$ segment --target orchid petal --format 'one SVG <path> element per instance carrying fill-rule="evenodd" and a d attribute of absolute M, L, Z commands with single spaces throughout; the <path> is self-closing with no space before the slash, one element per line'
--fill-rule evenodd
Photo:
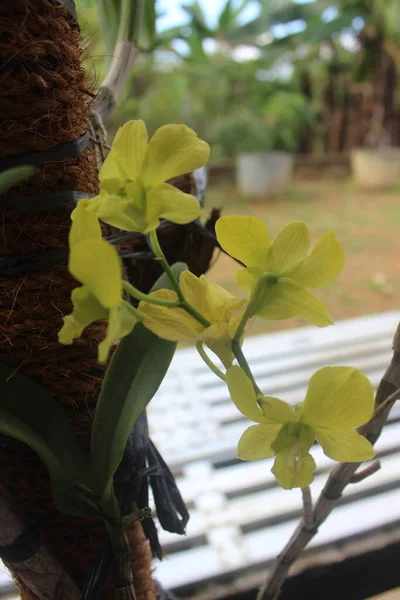
<path fill-rule="evenodd" d="M 123 182 L 121 179 L 113 178 L 109 178 L 111 179 L 106 179 L 101 182 L 101 192 L 105 192 L 112 195 L 117 194 L 122 188 L 123 190 Z"/>
<path fill-rule="evenodd" d="M 152 137 L 149 143 L 141 174 L 141 179 L 146 187 L 154 187 L 172 178 L 192 171 L 204 165 L 208 160 L 210 149 L 207 143 L 199 139 L 194 131 L 184 125 L 169 124 L 159 128 Z"/>
<path fill-rule="evenodd" d="M 298 487 L 304 488 L 309 486 L 312 482 L 314 478 L 314 472 L 316 468 L 316 464 L 314 459 L 308 452 L 302 453 L 298 456 L 294 457 L 291 449 L 287 449 L 278 453 L 275 459 L 273 467 L 271 470 L 275 476 L 278 483 L 283 489 L 292 489 Z"/>
<path fill-rule="evenodd" d="M 299 284 L 289 279 L 279 278 L 278 283 L 269 284 L 265 294 L 263 302 L 257 308 L 255 314 L 263 318 L 275 320 L 286 319 L 295 316 L 301 317 L 313 323 L 318 326 L 323 327 L 332 324 L 330 314 L 326 306 L 318 299 Z"/>
<path fill-rule="evenodd" d="M 261 398 L 257 398 L 267 422 L 276 422 L 282 424 L 289 422 L 294 422 L 298 420 L 298 418 L 292 406 L 286 402 L 274 397 L 265 396 Z"/>
<path fill-rule="evenodd" d="M 147 148 L 147 131 L 144 122 L 140 120 L 131 120 L 124 124 L 117 132 L 114 139 L 111 150 L 104 162 L 100 170 L 99 177 L 100 182 L 113 178 L 117 178 L 124 182 L 126 180 L 139 178 L 145 157 Z"/>
<path fill-rule="evenodd" d="M 207 295 L 209 283 L 207 279 L 203 276 L 199 278 L 188 270 L 186 270 L 181 273 L 179 280 L 179 285 L 186 300 L 197 310 L 202 314 L 208 310 L 209 306 L 207 300 Z"/>
<path fill-rule="evenodd" d="M 132 308 L 126 301 L 122 301 L 118 307 L 110 310 L 108 326 L 106 337 L 98 346 L 98 358 L 100 364 L 106 362 L 112 345 L 130 333 L 138 321 L 138 319 Z"/>
<path fill-rule="evenodd" d="M 122 274 L 121 261 L 115 248 L 110 244 L 102 240 L 90 239 L 79 243 L 71 248 L 69 259 L 69 271 L 74 277 L 88 288 L 102 305 L 106 308 L 110 308 L 118 306 L 121 302 L 122 284 Z"/>
<path fill-rule="evenodd" d="M 320 287 L 329 284 L 337 278 L 343 268 L 344 260 L 344 256 L 343 249 L 333 232 L 328 232 L 318 241 L 311 253 L 296 266 L 289 271 L 285 272 L 285 277 L 292 279 L 305 287 Z"/>
<path fill-rule="evenodd" d="M 240 269 L 236 272 L 236 279 L 238 286 L 247 291 L 250 292 L 254 289 L 258 281 L 261 277 L 263 275 L 263 271 L 259 268 L 253 267 L 248 268 Z"/>
<path fill-rule="evenodd" d="M 118 196 L 102 193 L 93 200 L 93 209 L 100 220 L 108 224 L 126 231 L 134 231 L 143 232 L 145 221 L 142 216 L 129 199 Z"/>
<path fill-rule="evenodd" d="M 265 417 L 263 412 L 257 402 L 257 397 L 252 383 L 243 370 L 237 366 L 233 366 L 226 371 L 226 381 L 230 394 L 232 400 L 240 412 L 249 419 L 258 423 L 261 423 L 265 422 Z"/>
<path fill-rule="evenodd" d="M 273 442 L 272 447 L 276 454 L 276 458 L 272 470 L 280 486 L 286 489 L 290 489 L 294 487 L 305 487 L 309 485 L 313 479 L 313 473 L 316 467 L 315 462 L 309 453 L 309 451 L 315 439 L 315 431 L 310 427 L 301 423 L 286 423 L 281 429 L 275 441 Z"/>
<path fill-rule="evenodd" d="M 108 318 L 109 311 L 104 308 L 86 286 L 82 286 L 73 290 L 71 294 L 71 298 L 73 305 L 73 312 L 63 318 L 64 325 L 58 333 L 58 339 L 60 343 L 67 345 L 73 344 L 73 340 L 80 337 L 84 329 L 94 321 L 106 319 Z"/>
<path fill-rule="evenodd" d="M 148 231 L 155 229 L 158 225 L 161 218 L 166 219 L 174 223 L 181 224 L 185 224 L 194 221 L 200 217 L 200 206 L 198 201 L 193 195 L 185 193 L 171 185 L 165 183 L 151 189 L 147 193 L 147 207 Z"/>
<path fill-rule="evenodd" d="M 92 200 L 83 197 L 78 203 L 76 207 L 71 214 L 71 218 L 72 222 L 69 234 L 69 244 L 71 248 L 80 242 L 89 239 L 101 239 L 102 235 L 100 225 L 96 214 L 89 208 L 91 204 Z"/>
<path fill-rule="evenodd" d="M 373 446 L 368 440 L 353 429 L 337 430 L 317 429 L 316 436 L 318 442 L 326 455 L 334 460 L 342 462 L 361 462 L 370 460 L 374 457 L 375 453 Z"/>
<path fill-rule="evenodd" d="M 319 370 L 311 377 L 307 393 L 301 414 L 301 420 L 319 429 L 327 430 L 349 428 L 359 426 L 368 421 L 372 417 L 374 406 L 374 397 L 372 385 L 364 374 L 356 369 L 349 367 L 326 367 Z"/>
<path fill-rule="evenodd" d="M 231 338 L 229 337 L 225 323 L 216 323 L 204 329 L 203 333 L 199 337 L 198 339 L 204 342 L 211 351 L 219 358 L 226 369 L 232 366 L 232 364 L 234 357 L 232 350 Z"/>
<path fill-rule="evenodd" d="M 304 222 L 300 221 L 295 221 L 285 226 L 278 234 L 274 240 L 268 252 L 266 263 L 264 266 L 264 271 L 279 274 L 283 274 L 296 266 L 306 256 L 310 243 L 310 233 L 308 228 Z"/>
<path fill-rule="evenodd" d="M 238 443 L 237 452 L 237 456 L 242 460 L 260 460 L 266 458 L 272 457 L 275 453 L 271 446 L 279 432 L 282 426 L 283 425 L 262 424 L 251 426 L 245 430 Z"/>
<path fill-rule="evenodd" d="M 218 320 L 228 316 L 233 312 L 238 310 L 243 306 L 243 301 L 239 300 L 224 288 L 216 284 L 209 282 L 203 274 L 199 279 L 207 281 L 206 295 L 204 301 L 204 309 L 205 307 L 204 316 L 207 318 L 213 316 L 213 318 Z"/>
<path fill-rule="evenodd" d="M 139 305 L 139 310 L 144 316 L 144 325 L 154 333 L 160 337 L 172 341 L 194 340 L 198 338 L 205 326 L 203 326 L 181 308 L 171 308 L 152 304 L 142 301 Z M 151 297 L 161 298 L 173 301 L 177 300 L 176 293 L 169 290 L 158 290 L 150 294 Z"/>
<path fill-rule="evenodd" d="M 238 215 L 232 215 L 219 218 L 216 224 L 216 233 L 218 241 L 222 247 L 229 255 L 238 260 L 248 267 L 256 267 L 264 271 L 266 255 L 271 243 L 266 226 L 263 221 L 255 217 Z"/>

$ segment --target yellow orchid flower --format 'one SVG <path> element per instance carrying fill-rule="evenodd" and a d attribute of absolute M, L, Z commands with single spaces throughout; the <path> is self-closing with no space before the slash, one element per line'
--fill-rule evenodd
<path fill-rule="evenodd" d="M 254 310 L 251 316 L 256 315 L 268 319 L 286 319 L 297 315 L 319 326 L 325 326 L 332 323 L 329 311 L 326 306 L 306 289 L 319 287 L 330 284 L 339 274 L 344 264 L 343 249 L 332 231 L 323 235 L 309 254 L 310 232 L 306 224 L 300 221 L 293 222 L 284 227 L 271 243 L 265 224 L 256 217 L 233 215 L 220 218 L 216 224 L 216 232 L 218 240 L 224 250 L 244 264 L 247 268 L 238 271 L 236 275 L 238 285 L 254 293 L 261 278 L 263 283 L 257 288 L 257 298 L 253 297 Z"/>
<path fill-rule="evenodd" d="M 83 285 L 73 290 L 71 296 L 73 307 L 73 312 L 63 318 L 64 324 L 58 334 L 59 342 L 66 345 L 72 344 L 74 339 L 80 337 L 85 327 L 97 320 L 109 320 L 106 338 L 98 345 L 98 358 L 101 363 L 106 361 L 112 344 L 119 339 L 130 333 L 138 320 L 135 310 L 131 305 L 122 298 L 122 268 L 120 259 L 116 250 L 113 246 L 102 239 L 100 226 L 96 214 L 86 209 L 91 200 L 85 198 L 80 201 L 71 215 L 72 224 L 69 236 L 70 253 L 69 258 L 69 272 Z"/>
<path fill-rule="evenodd" d="M 337 461 L 352 462 L 360 462 L 370 460 L 374 455 L 374 450 L 369 441 L 354 429 L 368 421 L 372 416 L 374 408 L 373 388 L 366 376 L 356 369 L 348 367 L 328 367 L 318 370 L 311 378 L 304 403 L 293 407 L 277 398 L 269 397 L 257 397 L 252 383 L 241 368 L 234 366 L 227 370 L 226 379 L 232 400 L 241 413 L 249 419 L 258 423 L 245 430 L 238 443 L 237 454 L 243 460 L 257 460 L 276 456 L 272 470 L 280 486 L 286 489 L 308 486 L 312 482 L 316 464 L 309 452 L 315 438 L 327 456 Z"/>
<path fill-rule="evenodd" d="M 100 194 L 92 200 L 90 206 L 102 221 L 124 230 L 146 233 L 156 229 L 162 218 L 182 225 L 197 219 L 200 215 L 200 205 L 193 195 L 185 193 L 165 182 L 172 178 L 199 168 L 207 162 L 210 150 L 208 144 L 198 138 L 195 132 L 184 125 L 169 124 L 158 129 L 149 142 L 145 124 L 140 120 L 126 122 L 117 132 L 110 151 L 99 173 L 100 187 Z"/>
<path fill-rule="evenodd" d="M 203 275 L 199 278 L 187 270 L 181 273 L 179 283 L 185 299 L 211 324 L 208 328 L 204 326 L 182 308 L 178 307 L 165 307 L 147 303 L 144 301 L 139 303 L 139 310 L 144 316 L 144 325 L 159 337 L 173 341 L 202 341 L 218 356 L 226 368 L 232 364 L 233 356 L 231 348 L 231 341 L 243 312 L 242 308 L 244 301 L 240 301 L 220 286 L 210 283 Z M 177 294 L 172 291 L 163 289 L 151 293 L 150 297 L 159 298 L 174 301 L 178 300 Z"/>

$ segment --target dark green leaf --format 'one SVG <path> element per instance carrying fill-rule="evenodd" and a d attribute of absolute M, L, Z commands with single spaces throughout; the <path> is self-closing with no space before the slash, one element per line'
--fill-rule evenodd
<path fill-rule="evenodd" d="M 207 25 L 205 16 L 203 11 L 197 0 L 196 0 L 190 5 L 182 5 L 181 8 L 188 13 L 191 17 L 191 23 L 193 30 L 197 32 L 203 38 L 208 36 L 212 37 L 213 33 L 211 29 Z"/>
<path fill-rule="evenodd" d="M 232 0 L 227 0 L 225 4 L 222 9 L 218 19 L 219 29 L 223 31 L 225 29 L 231 25 L 232 23 L 233 11 L 232 4 Z"/>
<path fill-rule="evenodd" d="M 155 394 L 166 374 L 175 351 L 176 343 L 161 339 L 139 323 L 130 334 L 122 339 L 111 361 L 104 380 L 97 405 L 93 424 L 91 450 L 93 462 L 97 471 L 100 488 L 105 491 L 110 489 L 109 483 L 115 472 L 122 458 L 129 435 L 138 418 Z M 164 274 L 151 289 L 170 288 L 168 280 Z M 172 268 L 177 276 L 188 267 L 179 262 Z"/>
<path fill-rule="evenodd" d="M 13 367 L 0 363 L 0 433 L 26 443 L 40 456 L 49 471 L 54 501 L 59 511 L 76 516 L 97 516 L 97 510 L 90 500 L 83 495 L 76 482 L 90 488 L 92 483 L 90 465 L 88 457 L 78 446 L 76 439 L 65 414 L 62 409 L 48 393 L 33 381 L 18 372 Z"/>
<path fill-rule="evenodd" d="M 9 188 L 26 179 L 34 174 L 34 168 L 31 166 L 25 165 L 27 166 L 22 166 L 13 168 L 3 172 L 0 175 L 0 193 L 4 192 Z"/>

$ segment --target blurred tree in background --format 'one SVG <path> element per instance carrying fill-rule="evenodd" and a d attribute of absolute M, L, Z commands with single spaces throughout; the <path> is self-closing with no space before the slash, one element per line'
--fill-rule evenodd
<path fill-rule="evenodd" d="M 157 27 L 154 38 L 143 45 L 140 59 L 130 80 L 125 96 L 114 115 L 111 131 L 129 118 L 143 117 L 151 132 L 167 122 L 185 122 L 212 144 L 214 161 L 234 153 L 234 146 L 227 144 L 229 125 L 233 134 L 246 124 L 247 131 L 256 130 L 261 122 L 269 139 L 267 145 L 298 152 L 341 152 L 359 146 L 400 145 L 400 114 L 398 102 L 398 74 L 400 66 L 400 3 L 396 0 L 318 0 L 299 4 L 291 0 L 225 0 L 213 26 L 209 24 L 203 2 L 196 0 L 189 3 L 182 2 L 182 8 L 187 17 L 186 23 L 165 29 Z M 107 53 L 107 44 L 102 40 L 95 0 L 78 0 L 81 26 L 87 41 L 87 66 L 95 82 L 100 81 L 110 57 Z M 250 4 L 258 7 L 257 15 L 246 21 L 246 10 Z M 284 133 L 280 140 L 275 137 L 280 127 Z"/>

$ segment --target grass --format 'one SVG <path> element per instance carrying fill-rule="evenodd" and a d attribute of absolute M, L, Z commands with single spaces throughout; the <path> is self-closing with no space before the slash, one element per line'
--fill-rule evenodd
<path fill-rule="evenodd" d="M 399 309 L 400 273 L 400 188 L 387 192 L 368 192 L 357 190 L 349 180 L 297 181 L 286 194 L 272 199 L 266 198 L 255 201 L 238 193 L 233 184 L 225 183 L 210 187 L 207 197 L 207 208 L 221 207 L 224 214 L 248 214 L 256 216 L 266 223 L 271 234 L 275 235 L 284 225 L 293 220 L 304 220 L 310 228 L 314 241 L 328 230 L 333 230 L 343 245 L 346 257 L 345 267 L 337 282 L 315 293 L 328 305 L 335 320 L 367 314 Z M 220 254 L 208 274 L 211 280 L 225 287 L 234 294 L 241 295 L 235 284 L 234 274 L 238 267 L 235 262 L 224 254 Z M 250 330 L 250 334 L 287 329 L 305 325 L 305 321 L 295 319 L 268 322 L 256 319 Z"/>

